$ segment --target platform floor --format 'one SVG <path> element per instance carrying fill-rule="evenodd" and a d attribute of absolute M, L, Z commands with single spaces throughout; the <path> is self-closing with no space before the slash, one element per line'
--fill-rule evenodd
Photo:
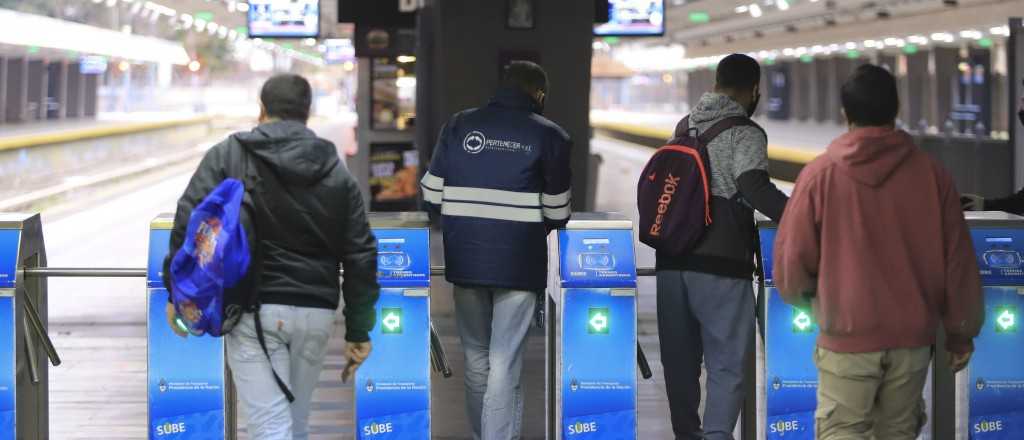
<path fill-rule="evenodd" d="M 55 279 L 50 281 L 50 328 L 65 364 L 51 370 L 51 437 L 57 439 L 145 439 L 146 398 L 145 287 L 142 279 Z M 159 213 L 172 210 L 189 177 L 182 173 L 134 191 L 98 202 L 78 211 L 50 217 L 44 212 L 44 227 L 50 266 L 89 266 L 138 267 L 145 261 L 148 222 Z M 463 359 L 455 330 L 450 286 L 435 278 L 432 314 L 457 375 L 449 379 L 434 377 L 432 394 L 434 439 L 470 439 L 464 412 L 462 377 Z M 671 439 L 656 330 L 654 288 L 653 279 L 640 280 L 640 340 L 655 374 L 652 380 L 639 382 L 640 439 Z M 316 392 L 312 421 L 313 439 L 352 439 L 352 389 L 339 381 L 342 364 L 343 330 L 339 325 L 330 343 L 327 365 Z M 651 150 L 612 139 L 595 138 L 591 149 L 604 157 L 597 190 L 597 211 L 618 211 L 633 217 L 635 203 L 632 192 L 621 189 L 633 185 Z M 526 402 L 523 428 L 525 439 L 543 439 L 543 338 L 537 330 L 530 337 L 524 371 Z M 653 265 L 653 253 L 645 247 L 637 246 L 638 265 Z M 243 426 L 239 438 L 246 438 Z"/>

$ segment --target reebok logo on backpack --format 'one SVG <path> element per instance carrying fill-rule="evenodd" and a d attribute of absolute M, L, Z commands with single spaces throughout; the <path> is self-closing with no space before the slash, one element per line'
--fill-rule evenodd
<path fill-rule="evenodd" d="M 736 126 L 757 124 L 747 118 L 733 117 L 722 120 L 703 133 L 689 127 L 689 116 L 680 123 L 673 139 L 657 150 L 645 166 L 637 187 L 637 204 L 639 212 L 639 240 L 658 251 L 674 256 L 686 254 L 695 248 L 712 222 L 711 211 L 711 169 L 707 146 L 721 133 Z"/>

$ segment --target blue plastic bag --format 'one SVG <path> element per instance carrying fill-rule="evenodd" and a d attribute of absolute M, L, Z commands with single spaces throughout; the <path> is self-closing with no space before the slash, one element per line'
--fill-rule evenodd
<path fill-rule="evenodd" d="M 229 330 L 224 328 L 227 303 L 224 291 L 239 284 L 248 272 L 251 258 L 246 232 L 240 221 L 245 188 L 243 182 L 229 177 L 222 182 L 194 208 L 190 216 L 183 245 L 173 257 L 170 267 L 172 286 L 171 296 L 179 318 L 193 335 L 209 334 L 213 336 L 221 336 Z"/>

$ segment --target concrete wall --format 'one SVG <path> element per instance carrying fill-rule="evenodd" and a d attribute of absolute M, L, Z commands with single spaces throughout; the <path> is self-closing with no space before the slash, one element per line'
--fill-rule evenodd
<path fill-rule="evenodd" d="M 506 25 L 506 0 L 433 0 L 420 13 L 420 22 L 417 76 L 419 91 L 417 102 L 417 144 L 425 156 L 431 152 L 438 132 L 450 115 L 461 110 L 484 105 L 499 85 L 500 55 L 502 51 L 535 52 L 549 76 L 550 86 L 545 115 L 568 131 L 574 142 L 572 154 L 573 172 L 574 210 L 582 210 L 592 188 L 588 188 L 590 71 L 592 51 L 594 9 L 592 0 L 535 1 L 534 30 L 509 30 Z"/>

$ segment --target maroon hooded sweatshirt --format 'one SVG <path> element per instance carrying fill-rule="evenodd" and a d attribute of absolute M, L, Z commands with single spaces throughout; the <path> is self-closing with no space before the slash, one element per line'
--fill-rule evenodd
<path fill-rule="evenodd" d="M 774 247 L 774 279 L 784 300 L 792 305 L 812 305 L 821 330 L 817 345 L 834 352 L 855 353 L 934 345 L 940 319 L 947 333 L 947 351 L 961 354 L 973 349 L 972 339 L 978 335 L 984 316 L 979 271 L 969 232 L 961 210 L 959 195 L 948 171 L 916 146 L 906 132 L 889 128 L 871 127 L 856 129 L 836 139 L 823 155 L 811 162 L 800 175 L 780 225 Z"/>

